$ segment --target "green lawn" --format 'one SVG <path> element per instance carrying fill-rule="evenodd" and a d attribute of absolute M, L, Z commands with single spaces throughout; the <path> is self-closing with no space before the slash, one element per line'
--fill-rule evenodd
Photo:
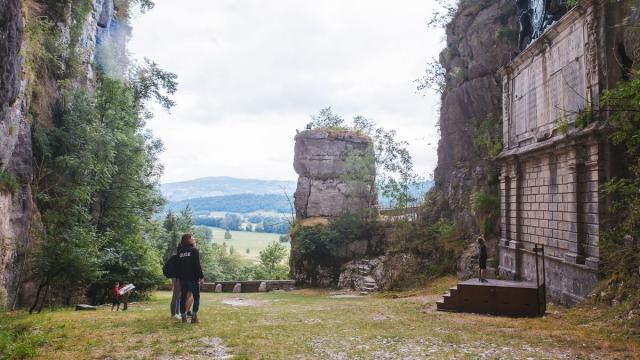
<path fill-rule="evenodd" d="M 0 327 L 25 334 L 14 345 L 35 348 L 35 357 L 45 359 L 191 359 L 195 358 L 284 359 L 433 359 L 464 358 L 516 359 L 633 358 L 640 354 L 640 341 L 617 323 L 606 310 L 587 307 L 569 310 L 551 307 L 548 315 L 538 319 L 515 319 L 467 314 L 440 313 L 435 311 L 436 289 L 362 297 L 337 297 L 327 291 L 309 290 L 253 294 L 203 294 L 199 324 L 184 324 L 168 319 L 169 292 L 157 292 L 150 301 L 133 304 L 128 312 L 111 312 L 108 307 L 102 307 L 96 312 L 78 312 L 64 309 L 31 316 L 23 312 L 8 313 L 0 317 Z"/>
<path fill-rule="evenodd" d="M 244 257 L 257 261 L 259 253 L 262 250 L 271 242 L 279 240 L 280 234 L 261 233 L 238 231 L 231 231 L 232 236 L 232 240 L 225 240 L 224 237 L 225 230 L 220 228 L 210 227 L 213 232 L 213 242 L 221 244 L 225 241 L 229 247 L 233 246 L 236 253 Z M 290 247 L 290 243 L 283 243 L 287 248 L 287 253 Z M 247 249 L 249 249 L 249 254 L 245 253 Z"/>

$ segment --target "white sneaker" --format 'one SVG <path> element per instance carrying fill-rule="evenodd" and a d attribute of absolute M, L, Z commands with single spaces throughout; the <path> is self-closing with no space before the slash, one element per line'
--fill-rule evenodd
<path fill-rule="evenodd" d="M 180 314 L 175 314 L 173 317 L 174 320 L 181 320 L 181 318 Z"/>

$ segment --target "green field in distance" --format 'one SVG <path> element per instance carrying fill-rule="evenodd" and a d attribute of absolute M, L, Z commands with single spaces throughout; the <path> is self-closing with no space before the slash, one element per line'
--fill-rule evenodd
<path fill-rule="evenodd" d="M 237 255 L 256 261 L 258 261 L 259 252 L 265 248 L 269 244 L 274 241 L 279 241 L 280 234 L 264 233 L 237 231 L 230 231 L 232 235 L 232 239 L 228 240 L 224 239 L 225 230 L 221 228 L 211 227 L 210 228 L 213 232 L 213 242 L 219 244 L 226 242 L 228 248 L 233 246 Z M 289 251 L 291 245 L 288 243 L 283 243 Z M 248 248 L 250 253 L 245 252 Z"/>

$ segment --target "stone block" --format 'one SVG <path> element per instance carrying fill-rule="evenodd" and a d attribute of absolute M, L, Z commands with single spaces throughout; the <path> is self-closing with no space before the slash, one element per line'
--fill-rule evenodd
<path fill-rule="evenodd" d="M 585 265 L 590 269 L 595 271 L 598 270 L 599 266 L 599 259 L 595 257 L 589 257 L 585 259 Z"/>
<path fill-rule="evenodd" d="M 591 224 L 598 224 L 599 222 L 599 215 L 597 214 L 586 214 L 585 217 L 585 222 Z"/>
<path fill-rule="evenodd" d="M 258 292 L 267 292 L 267 286 L 266 281 L 265 283 L 264 281 L 260 283 L 258 290 Z"/>
<path fill-rule="evenodd" d="M 565 222 L 573 222 L 577 221 L 577 214 L 572 212 L 564 212 L 562 217 Z"/>
<path fill-rule="evenodd" d="M 584 256 L 576 254 L 577 253 L 565 253 L 564 257 L 564 261 L 568 263 L 575 264 L 584 264 L 585 260 Z"/>
<path fill-rule="evenodd" d="M 215 288 L 214 292 L 215 290 L 215 293 L 221 293 L 222 291 L 222 284 L 216 284 Z"/>
<path fill-rule="evenodd" d="M 241 293 L 242 289 L 242 284 L 238 283 L 236 284 L 235 284 L 232 291 L 234 292 L 232 293 Z"/>

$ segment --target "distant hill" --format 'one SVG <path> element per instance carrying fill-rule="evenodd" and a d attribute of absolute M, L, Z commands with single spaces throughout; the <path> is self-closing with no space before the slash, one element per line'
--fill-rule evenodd
<path fill-rule="evenodd" d="M 229 177 L 208 177 L 189 181 L 161 184 L 162 193 L 168 201 L 166 210 L 180 211 L 189 205 L 196 215 L 202 215 L 212 212 L 249 213 L 258 211 L 290 213 L 290 204 L 283 192 L 284 187 L 292 202 L 296 185 L 296 181 L 280 181 L 249 179 L 241 179 Z M 434 185 L 429 180 L 413 186 L 409 192 L 416 198 L 422 200 L 425 193 Z M 382 207 L 388 207 L 393 205 L 389 199 L 382 197 L 378 200 Z"/>
<path fill-rule="evenodd" d="M 433 181 L 424 181 L 416 184 L 410 187 L 409 192 L 412 196 L 412 197 L 416 198 L 418 202 L 421 202 L 424 198 L 425 193 L 429 191 L 433 185 Z M 379 193 L 379 197 L 378 201 L 381 207 L 388 207 L 393 206 L 392 200 L 384 197 Z"/>
<path fill-rule="evenodd" d="M 190 199 L 206 197 L 216 197 L 229 195 L 246 194 L 276 194 L 283 195 L 283 187 L 290 196 L 295 191 L 296 185 L 295 181 L 266 180 L 250 179 L 242 179 L 222 176 L 220 177 L 207 177 L 186 181 L 161 184 L 161 191 L 164 197 L 170 202 L 181 201 L 186 199 Z"/>
<path fill-rule="evenodd" d="M 196 198 L 170 202 L 166 205 L 168 210 L 179 211 L 189 205 L 195 214 L 205 214 L 211 212 L 244 213 L 248 213 L 258 211 L 263 211 L 283 213 L 291 213 L 290 204 L 285 195 L 273 194 L 235 194 L 221 196 Z"/>

